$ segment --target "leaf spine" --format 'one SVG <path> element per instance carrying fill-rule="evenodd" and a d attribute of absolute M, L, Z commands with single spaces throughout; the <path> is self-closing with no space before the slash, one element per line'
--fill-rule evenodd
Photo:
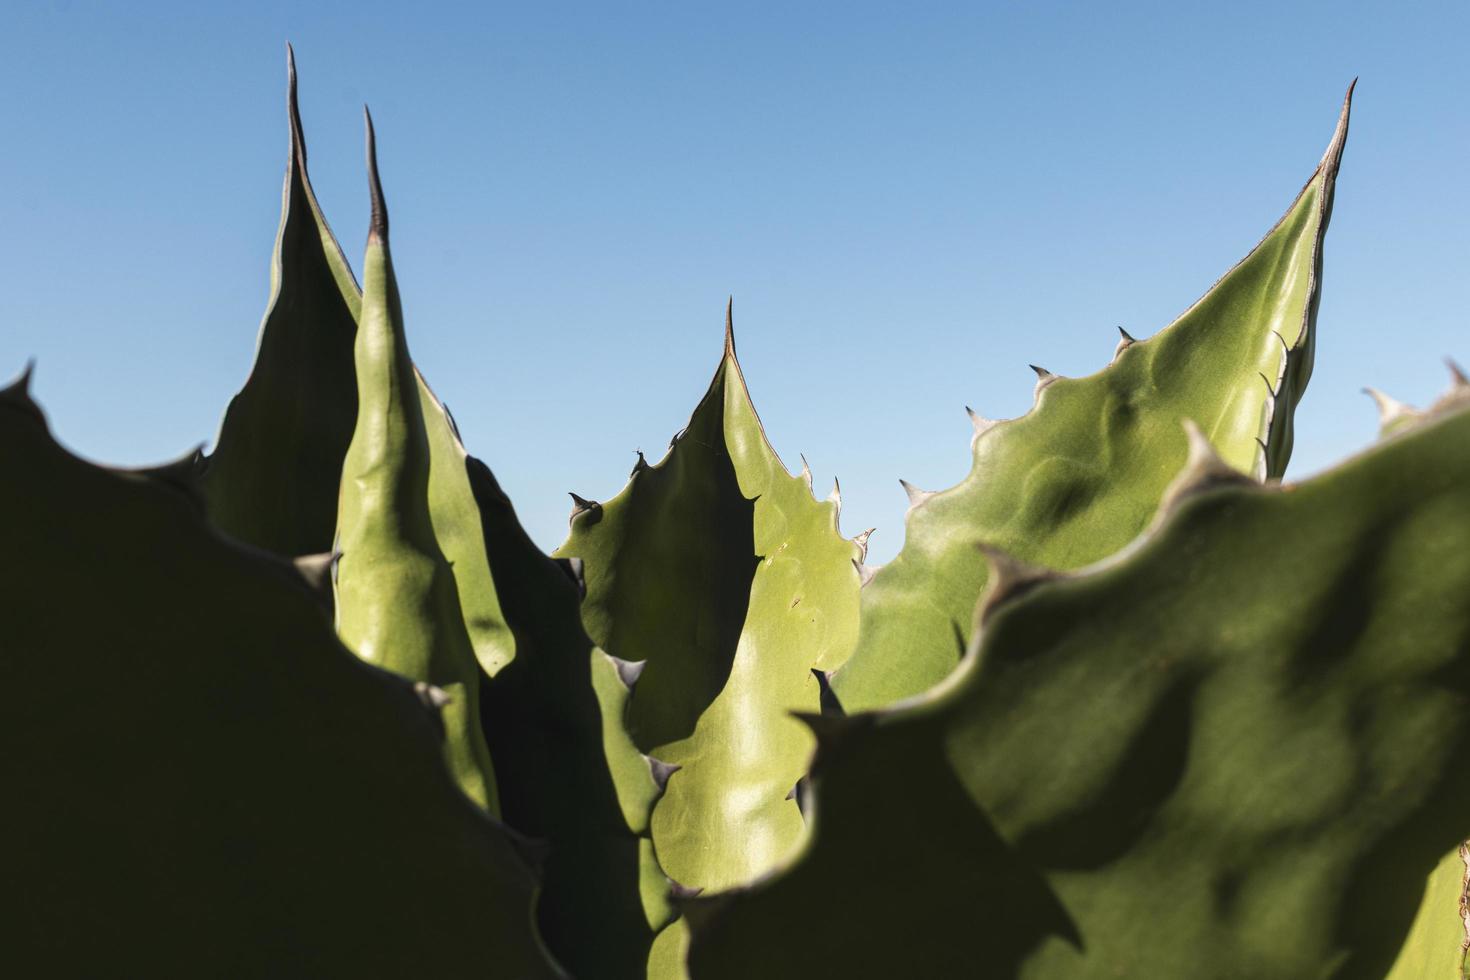
<path fill-rule="evenodd" d="M 998 607 L 1043 583 L 1063 579 L 1065 575 L 1056 571 L 1035 566 L 1022 561 L 1003 549 L 986 543 L 980 543 L 978 547 L 987 562 L 989 573 L 986 588 L 977 610 L 977 621 L 983 624 L 990 618 Z"/>
<path fill-rule="evenodd" d="M 629 661 L 607 654 L 625 687 L 631 691 L 636 684 L 647 665 L 647 660 L 635 661 Z"/>
<path fill-rule="evenodd" d="M 900 483 L 908 497 L 909 505 L 908 510 L 911 511 L 919 507 L 929 499 L 936 495 L 936 492 L 923 490 L 905 480 L 900 479 Z"/>
<path fill-rule="evenodd" d="M 736 352 L 733 327 L 733 293 L 727 298 L 727 307 L 725 317 L 724 350 L 725 357 L 736 359 Z"/>
<path fill-rule="evenodd" d="M 1160 515 L 1170 514 L 1187 497 L 1218 486 L 1247 484 L 1255 485 L 1255 481 L 1226 463 L 1216 452 L 1212 444 L 1194 421 L 1186 419 L 1183 424 L 1188 444 L 1188 455 L 1183 469 L 1166 490 L 1160 504 Z M 1258 439 L 1257 443 L 1264 453 L 1266 445 Z"/>
<path fill-rule="evenodd" d="M 680 765 L 670 763 L 645 755 L 644 757 L 649 767 L 651 775 L 660 792 L 665 791 L 669 780 L 673 774 L 681 769 Z"/>
<path fill-rule="evenodd" d="M 1389 396 L 1377 389 L 1370 387 L 1364 387 L 1363 392 L 1373 399 L 1378 411 L 1380 431 L 1384 430 L 1402 421 L 1410 420 L 1418 417 L 1423 414 L 1412 407 Z"/>
<path fill-rule="evenodd" d="M 1120 324 L 1116 327 L 1121 337 L 1116 345 L 1111 360 L 1116 361 L 1123 351 L 1137 342 Z"/>
<path fill-rule="evenodd" d="M 369 240 L 387 244 L 389 226 L 387 209 L 383 194 L 377 161 L 375 131 L 369 108 L 364 104 L 364 115 L 366 134 L 366 151 L 371 201 L 371 213 L 369 231 Z"/>

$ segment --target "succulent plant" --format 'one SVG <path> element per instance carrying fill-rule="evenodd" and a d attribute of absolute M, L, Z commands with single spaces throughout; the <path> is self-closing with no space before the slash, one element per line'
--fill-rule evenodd
<path fill-rule="evenodd" d="M 807 468 L 792 475 L 767 439 L 736 357 L 731 306 L 712 383 L 660 462 L 639 459 L 625 489 L 601 504 L 574 494 L 569 538 L 552 556 L 531 541 L 490 467 L 469 454 L 452 417 L 411 361 L 369 118 L 370 231 L 360 287 L 312 192 L 289 48 L 288 162 L 269 302 L 251 375 L 227 409 L 212 453 L 133 472 L 93 466 L 60 448 L 22 379 L 0 393 L 0 584 L 15 705 L 4 715 L 11 873 L 33 896 L 12 918 L 12 958 L 69 973 L 656 978 L 843 975 L 1407 977 L 1470 975 L 1470 786 L 1463 777 L 1470 723 L 1470 384 L 1456 368 L 1451 394 L 1423 412 L 1376 392 L 1384 438 L 1342 467 L 1301 484 L 1279 485 L 1314 352 L 1323 245 L 1348 124 L 1347 101 L 1326 154 L 1287 213 L 1252 252 L 1172 325 L 1146 341 L 1124 335 L 1110 366 L 1075 381 L 1038 370 L 1035 408 L 1014 422 L 976 422 L 971 476 L 940 495 L 913 490 L 904 551 L 881 571 L 865 565 L 866 537 L 839 533 L 840 492 L 816 500 Z"/>

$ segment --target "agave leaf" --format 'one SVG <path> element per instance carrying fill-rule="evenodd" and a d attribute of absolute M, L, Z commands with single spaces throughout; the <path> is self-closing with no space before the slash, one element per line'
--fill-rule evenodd
<path fill-rule="evenodd" d="M 362 300 L 357 282 L 317 203 L 306 169 L 306 151 L 298 107 L 295 62 L 288 46 L 288 107 L 290 147 L 281 221 L 272 268 L 272 298 L 261 330 L 255 364 L 246 385 L 228 407 L 202 479 L 211 521 L 240 540 L 285 556 L 329 551 L 334 539 L 342 464 L 358 417 L 354 346 Z M 435 537 L 455 571 L 455 583 L 469 636 L 481 665 L 492 675 L 514 657 L 514 645 L 505 626 L 483 550 L 482 528 L 464 470 L 466 454 L 449 412 L 415 372 L 431 459 L 429 497 Z"/>
<path fill-rule="evenodd" d="M 228 406 L 202 478 L 210 521 L 239 540 L 286 556 L 328 551 L 332 547 L 341 464 L 352 435 L 358 407 L 352 363 L 359 295 L 354 276 L 322 213 L 308 178 L 305 146 L 298 106 L 295 62 L 288 47 L 289 152 L 280 223 L 272 262 L 271 299 L 260 331 L 255 363 L 245 385 Z"/>
<path fill-rule="evenodd" d="M 645 977 L 653 939 L 674 917 L 668 882 L 657 863 L 650 836 L 650 812 L 664 789 L 663 772 L 635 747 L 623 723 L 636 671 L 634 665 L 618 663 L 593 646 L 582 627 L 579 612 L 580 594 L 573 577 L 538 549 L 519 524 L 511 504 L 484 463 L 470 458 L 466 463 L 468 479 L 483 516 L 484 543 L 518 657 L 492 679 L 481 682 L 484 731 L 495 763 L 503 818 L 509 825 L 550 845 L 537 912 L 541 931 L 550 949 L 576 976 Z"/>
<path fill-rule="evenodd" d="M 860 546 L 838 535 L 836 501 L 816 502 L 803 478 L 789 475 L 767 441 L 740 374 L 727 312 L 727 345 L 710 387 L 663 461 L 652 467 L 640 461 L 626 489 L 604 505 L 578 504 L 568 541 L 556 554 L 584 561 L 586 585 L 583 616 L 589 635 L 601 648 L 624 660 L 648 662 L 631 700 L 628 726 L 641 750 L 682 767 L 653 812 L 653 837 L 663 868 L 683 885 L 717 890 L 748 879 L 782 862 L 804 834 L 800 812 L 787 794 L 804 771 L 813 741 L 787 712 L 818 709 L 818 685 L 810 670 L 833 668 L 855 640 Z"/>
<path fill-rule="evenodd" d="M 1459 980 L 1470 973 L 1470 848 L 1462 845 L 1445 856 L 1429 875 L 1423 898 L 1408 937 L 1387 976 L 1387 980 L 1419 980 L 1437 977 Z"/>
<path fill-rule="evenodd" d="M 973 651 L 949 681 L 898 709 L 826 720 L 815 769 L 815 828 L 807 849 L 786 873 L 745 891 L 690 906 L 692 976 L 966 975 L 982 962 L 991 975 L 1025 977 L 1384 977 L 1401 946 L 1431 868 L 1470 831 L 1470 784 L 1463 777 L 1470 737 L 1470 417 L 1463 408 L 1392 439 L 1326 475 L 1287 489 L 1208 479 L 1177 489 L 1157 529 L 1120 557 L 1073 576 L 1010 579 L 1007 596 L 990 605 Z"/>
<path fill-rule="evenodd" d="M 971 613 L 989 574 L 975 544 L 986 541 L 1028 562 L 1064 569 L 1083 567 L 1121 549 L 1144 528 L 1185 456 L 1177 431 L 1184 418 L 1196 421 L 1229 465 L 1262 478 L 1280 476 L 1291 453 L 1291 417 L 1311 371 L 1322 256 L 1337 171 L 1348 128 L 1351 88 L 1324 159 L 1288 211 L 1257 247 L 1175 322 L 1149 340 L 1134 342 L 1126 334 L 1112 363 L 1100 373 L 1078 380 L 1042 373 L 1033 410 L 1020 419 L 977 427 L 972 471 L 960 485 L 917 502 L 909 511 L 904 549 L 863 589 L 861 634 L 857 650 L 832 685 L 846 710 L 864 710 L 914 695 L 940 680 L 954 668 L 971 636 Z"/>
<path fill-rule="evenodd" d="M 106 470 L 73 458 L 54 441 L 37 414 L 0 397 L 0 535 L 7 706 L 0 714 L 0 778 L 7 790 L 0 825 L 7 841 L 6 876 L 27 895 L 7 912 L 6 956 L 58 976 L 558 976 L 531 928 L 534 848 L 466 801 L 440 762 L 441 722 L 406 681 L 362 663 L 339 644 L 317 599 L 296 579 L 290 564 L 223 539 L 174 488 L 143 476 Z"/>
<path fill-rule="evenodd" d="M 471 798 L 497 813 L 495 777 L 479 721 L 479 671 L 458 602 L 454 573 L 437 540 L 430 515 L 430 444 L 415 373 L 404 336 L 402 311 L 388 243 L 388 219 L 378 175 L 371 117 L 367 117 L 368 166 L 373 208 L 364 267 L 364 295 L 355 349 L 359 409 L 355 431 L 343 465 L 338 520 L 337 627 L 342 640 L 363 659 L 444 691 L 449 700 L 442 709 L 446 731 L 446 759 L 459 784 Z"/>

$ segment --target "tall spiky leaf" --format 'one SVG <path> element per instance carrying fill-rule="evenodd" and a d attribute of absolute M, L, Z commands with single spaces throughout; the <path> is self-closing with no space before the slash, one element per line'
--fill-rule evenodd
<path fill-rule="evenodd" d="M 1120 557 L 1073 576 L 1029 572 L 1002 561 L 975 648 L 951 680 L 904 707 L 845 719 L 818 719 L 824 733 L 814 775 L 816 827 L 809 848 L 790 872 L 753 889 L 691 910 L 693 976 L 963 975 L 980 962 L 997 977 L 1383 977 L 1410 925 L 1426 876 L 1446 851 L 1470 832 L 1470 783 L 1462 777 L 1470 739 L 1470 432 L 1470 412 L 1460 411 L 1383 444 L 1323 477 L 1285 489 L 1263 487 L 1196 457 L 1155 531 Z"/>
<path fill-rule="evenodd" d="M 288 46 L 288 94 L 289 152 L 280 223 L 272 262 L 270 303 L 260 330 L 255 364 L 243 389 L 231 401 L 203 473 L 203 488 L 210 520 L 237 539 L 286 556 L 328 551 L 331 547 L 342 459 L 353 432 L 357 407 L 352 361 L 359 299 L 356 282 L 316 200 L 307 173 L 306 150 L 298 106 L 295 62 Z"/>
<path fill-rule="evenodd" d="M 364 265 L 363 301 L 355 348 L 359 411 L 355 431 L 343 465 L 336 545 L 341 553 L 336 581 L 337 627 L 344 642 L 366 660 L 442 690 L 449 698 L 443 709 L 448 763 L 463 789 L 476 801 L 497 813 L 495 778 L 479 722 L 479 671 L 457 599 L 455 574 L 439 545 L 430 514 L 430 446 L 417 380 L 404 335 L 402 311 L 388 243 L 388 217 L 378 174 L 371 116 L 367 116 L 367 155 L 373 210 Z"/>
<path fill-rule="evenodd" d="M 787 472 L 767 441 L 739 370 L 727 311 L 726 347 L 710 387 L 663 461 L 650 467 L 640 458 L 627 487 L 606 505 L 579 501 L 568 541 L 557 554 L 585 562 L 584 620 L 591 638 L 611 655 L 648 664 L 634 692 L 629 717 L 632 734 L 642 750 L 681 767 L 653 814 L 653 834 L 660 861 L 671 877 L 688 886 L 717 890 L 749 879 L 782 862 L 803 836 L 802 818 L 789 793 L 804 771 L 813 741 L 789 715 L 791 710 L 818 710 L 819 686 L 811 671 L 832 669 L 855 641 L 860 546 L 837 532 L 837 502 L 815 502 L 806 481 Z"/>
<path fill-rule="evenodd" d="M 286 564 L 221 538 L 169 481 L 99 468 L 74 458 L 56 443 L 22 390 L 0 393 L 0 538 L 7 704 L 0 716 L 0 780 L 7 794 L 0 818 L 13 897 L 6 914 L 6 958 L 22 972 L 62 976 L 558 976 L 530 925 L 535 881 L 527 845 L 465 800 L 440 762 L 442 730 L 436 713 L 407 682 L 361 663 L 335 639 L 326 610 Z"/>
<path fill-rule="evenodd" d="M 358 415 L 353 345 L 362 302 L 358 284 L 317 203 L 307 174 L 305 146 L 298 106 L 295 62 L 288 46 L 288 110 L 290 145 L 282 218 L 272 270 L 272 300 L 261 331 L 255 364 L 244 389 L 231 402 L 203 474 L 203 487 L 211 520 L 240 540 L 287 556 L 328 551 L 333 544 L 343 461 Z M 431 458 L 429 491 L 430 515 L 438 545 L 452 565 L 465 625 L 481 665 L 492 675 L 514 657 L 514 646 L 502 617 L 484 554 L 479 516 L 464 472 L 466 453 L 448 411 L 420 376 L 416 378 Z"/>
<path fill-rule="evenodd" d="M 945 492 L 913 498 L 903 551 L 863 589 L 862 628 L 858 649 L 832 685 L 848 711 L 877 707 L 920 692 L 952 671 L 971 636 L 971 612 L 989 574 L 974 544 L 987 541 L 1029 562 L 1072 569 L 1100 560 L 1127 544 L 1144 528 L 1184 456 L 1177 429 L 1184 418 L 1197 421 L 1229 465 L 1262 478 L 1281 475 L 1291 451 L 1291 416 L 1310 375 L 1321 277 L 1322 245 L 1330 216 L 1335 180 L 1348 129 L 1351 87 L 1326 154 L 1290 209 L 1254 250 L 1174 323 L 1149 340 L 1135 342 L 1125 334 L 1111 365 L 1091 377 L 1070 380 L 1040 370 L 1035 407 L 1021 419 L 993 424 L 978 419 L 972 471 L 961 484 Z"/>

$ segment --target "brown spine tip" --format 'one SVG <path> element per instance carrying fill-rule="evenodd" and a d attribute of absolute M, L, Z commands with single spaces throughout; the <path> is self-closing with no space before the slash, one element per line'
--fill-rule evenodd
<path fill-rule="evenodd" d="M 734 358 L 736 354 L 733 330 L 733 294 L 727 299 L 727 307 L 725 320 L 724 351 L 727 357 Z"/>
<path fill-rule="evenodd" d="M 288 123 L 291 155 L 304 175 L 306 168 L 306 149 L 302 124 L 299 111 L 297 70 L 292 45 L 287 41 L 288 93 Z"/>
<path fill-rule="evenodd" d="M 1354 77 L 1345 94 L 1339 119 L 1332 139 L 1324 155 L 1320 166 L 1326 170 L 1329 180 L 1334 180 L 1340 164 L 1341 157 L 1348 135 L 1352 98 L 1358 79 Z"/>
<path fill-rule="evenodd" d="M 369 241 L 376 240 L 383 243 L 387 243 L 389 222 L 380 179 L 377 162 L 375 132 L 372 118 L 368 107 L 364 104 L 364 113 L 366 132 L 366 153 L 371 199 L 371 216 L 369 232 Z"/>

